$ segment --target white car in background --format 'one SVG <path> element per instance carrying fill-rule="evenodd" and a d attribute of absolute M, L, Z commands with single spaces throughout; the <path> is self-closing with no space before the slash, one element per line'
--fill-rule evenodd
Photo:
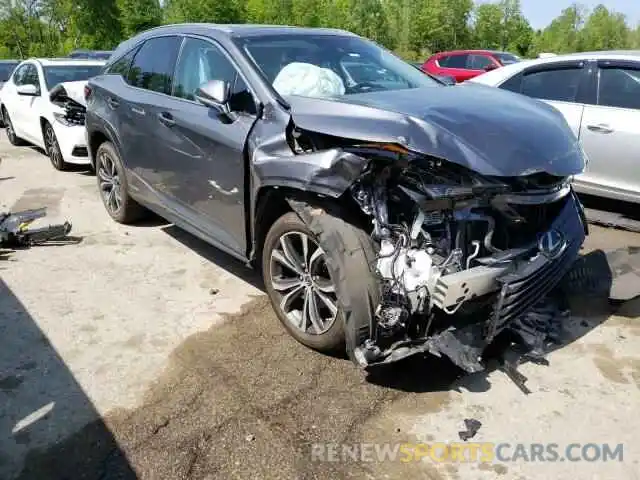
<path fill-rule="evenodd" d="M 101 72 L 105 62 L 101 60 L 66 59 L 31 59 L 24 61 L 17 66 L 9 80 L 3 85 L 0 109 L 9 141 L 14 145 L 20 145 L 28 142 L 44 149 L 56 169 L 65 170 L 69 164 L 77 164 L 90 165 L 85 136 L 84 119 L 85 108 L 83 90 L 87 80 Z"/>
<path fill-rule="evenodd" d="M 581 144 L 588 158 L 588 163 L 584 172 L 574 178 L 574 186 L 577 192 L 640 204 L 640 51 L 599 51 L 555 56 L 516 63 L 483 74 L 467 81 L 508 90 L 536 98 L 551 105 L 561 112 Z"/>

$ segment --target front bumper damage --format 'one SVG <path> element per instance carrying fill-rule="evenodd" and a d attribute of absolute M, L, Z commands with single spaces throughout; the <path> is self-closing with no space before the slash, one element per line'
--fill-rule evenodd
<path fill-rule="evenodd" d="M 460 326 L 452 326 L 434 335 L 398 341 L 382 351 L 371 339 L 356 349 L 355 357 L 361 367 L 368 368 L 391 363 L 421 353 L 427 353 L 437 356 L 445 356 L 466 372 L 473 373 L 484 370 L 483 351 L 502 333 L 511 333 L 527 350 L 534 351 L 548 338 L 553 339 L 563 312 L 545 305 L 545 301 L 571 269 L 588 232 L 581 205 L 573 191 L 560 213 L 547 231 L 541 233 L 529 247 L 500 253 L 479 260 L 481 265 L 443 277 L 436 289 L 441 295 L 439 300 L 444 307 L 446 297 L 458 294 L 461 286 L 485 292 L 495 292 L 495 298 L 491 307 L 491 313 L 481 321 L 477 321 Z M 551 235 L 563 242 L 551 253 L 545 250 L 544 241 Z"/>

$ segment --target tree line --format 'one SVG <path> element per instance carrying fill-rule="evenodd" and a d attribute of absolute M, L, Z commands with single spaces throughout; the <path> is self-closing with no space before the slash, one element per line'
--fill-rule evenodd
<path fill-rule="evenodd" d="M 195 22 L 282 24 L 345 29 L 372 39 L 410 60 L 424 60 L 431 52 L 464 48 L 481 48 L 506 50 L 524 57 L 534 57 L 543 52 L 563 53 L 594 50 L 640 48 L 640 25 L 632 26 L 622 13 L 612 11 L 602 4 L 590 10 L 577 2 L 567 8 L 544 29 L 534 30 L 522 13 L 520 0 L 502 0 L 476 5 L 472 0 L 67 0 L 0 0 L 0 58 L 26 58 L 32 56 L 59 56 L 80 48 L 111 50 L 121 41 L 145 29 L 168 23 Z"/>

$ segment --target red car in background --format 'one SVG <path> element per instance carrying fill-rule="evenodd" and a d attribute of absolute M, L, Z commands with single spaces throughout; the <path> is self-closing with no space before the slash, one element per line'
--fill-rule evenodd
<path fill-rule="evenodd" d="M 514 63 L 521 61 L 520 57 L 508 52 L 485 50 L 457 50 L 436 53 L 426 60 L 422 67 L 425 72 L 437 75 L 444 75 L 453 77 L 459 83 L 479 75 L 487 71 L 493 70 L 502 66 Z"/>

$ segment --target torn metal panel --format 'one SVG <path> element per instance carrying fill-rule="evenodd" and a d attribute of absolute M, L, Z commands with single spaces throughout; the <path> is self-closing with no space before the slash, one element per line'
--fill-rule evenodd
<path fill-rule="evenodd" d="M 338 149 L 333 149 L 325 151 L 303 154 L 292 157 L 257 157 L 254 163 L 255 172 L 259 177 L 262 186 L 284 186 L 325 195 L 336 198 L 343 194 L 361 174 L 368 163 L 366 159 Z"/>
<path fill-rule="evenodd" d="M 84 88 L 87 84 L 87 81 L 77 81 L 73 82 L 64 82 L 56 85 L 50 90 L 49 97 L 50 101 L 60 106 L 64 106 L 66 102 L 70 100 L 86 108 L 86 101 L 84 97 Z"/>
<path fill-rule="evenodd" d="M 51 102 L 62 110 L 59 112 L 54 112 L 54 117 L 60 122 L 67 126 L 84 125 L 86 113 L 86 101 L 84 97 L 84 88 L 88 82 L 84 81 L 77 81 L 75 82 L 65 82 L 58 84 L 51 89 L 49 96 Z"/>
<path fill-rule="evenodd" d="M 585 167 L 584 152 L 561 114 L 555 108 L 528 97 L 488 87 L 462 84 L 453 88 L 422 88 L 347 95 L 331 99 L 308 98 L 295 96 L 287 97 L 295 124 L 305 130 L 371 142 L 396 143 L 416 152 L 453 162 L 484 175 L 509 177 L 522 176 L 543 172 L 558 176 L 569 176 L 581 173 Z"/>

